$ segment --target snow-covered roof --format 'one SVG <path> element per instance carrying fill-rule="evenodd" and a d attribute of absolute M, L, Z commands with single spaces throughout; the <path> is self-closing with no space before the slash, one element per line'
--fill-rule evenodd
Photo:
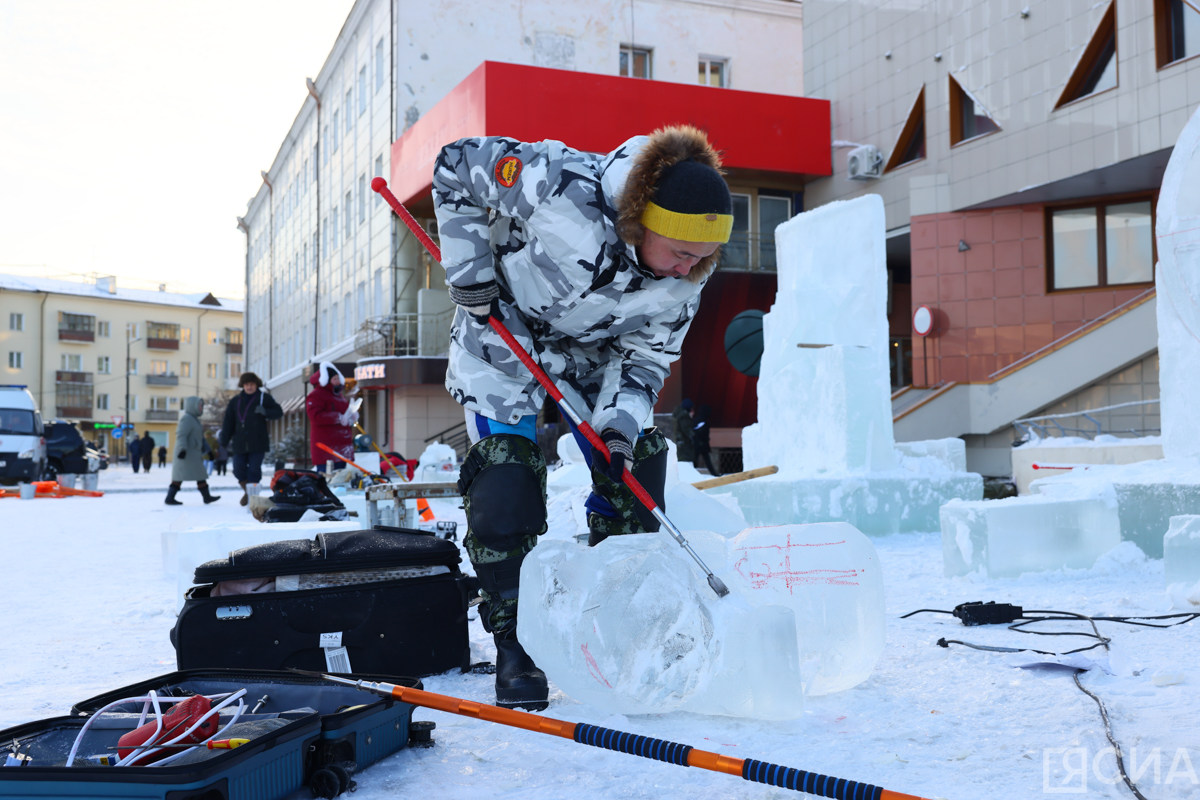
<path fill-rule="evenodd" d="M 93 283 L 34 277 L 0 274 L 0 290 L 50 293 L 81 296 L 105 300 L 112 300 L 194 308 L 217 308 L 238 313 L 244 313 L 244 301 L 239 299 L 219 298 L 210 293 L 184 293 L 124 288 L 118 284 L 114 293 Z"/>

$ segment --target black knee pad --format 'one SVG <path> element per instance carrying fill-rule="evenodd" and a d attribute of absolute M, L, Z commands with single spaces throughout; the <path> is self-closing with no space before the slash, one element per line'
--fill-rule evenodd
<path fill-rule="evenodd" d="M 665 512 L 665 483 L 668 455 L 665 438 L 661 432 L 656 431 L 640 438 L 635 449 L 635 463 L 631 470 L 632 474 L 650 495 L 659 508 Z M 636 513 L 641 524 L 647 532 L 658 532 L 659 522 L 646 507 L 639 502 L 636 506 Z M 659 451 L 641 458 L 639 451 L 654 449 Z"/>
<path fill-rule="evenodd" d="M 536 444 L 521 436 L 508 434 L 486 437 L 471 448 L 460 471 L 459 490 L 467 500 L 468 524 L 478 542 L 485 547 L 502 553 L 520 549 L 528 536 L 540 536 L 546 529 L 547 511 L 541 476 L 545 470 L 544 457 Z"/>

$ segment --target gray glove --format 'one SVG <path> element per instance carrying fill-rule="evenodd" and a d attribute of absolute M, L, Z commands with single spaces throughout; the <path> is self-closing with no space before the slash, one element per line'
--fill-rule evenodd
<path fill-rule="evenodd" d="M 495 280 L 465 287 L 449 286 L 449 293 L 452 300 L 455 304 L 461 306 L 472 318 L 476 323 L 484 327 L 488 326 L 490 317 L 494 316 L 499 320 L 503 319 L 500 313 L 499 302 L 499 289 Z"/>
<path fill-rule="evenodd" d="M 624 471 L 627 464 L 632 465 L 633 459 L 633 445 L 620 431 L 608 427 L 601 435 L 601 439 L 608 448 L 610 457 L 606 464 L 604 454 L 597 449 L 593 447 L 593 465 L 598 467 L 609 479 L 618 484 L 622 484 Z"/>

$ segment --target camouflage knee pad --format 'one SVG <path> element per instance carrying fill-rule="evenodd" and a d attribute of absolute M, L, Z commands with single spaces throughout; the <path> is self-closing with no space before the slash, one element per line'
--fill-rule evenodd
<path fill-rule="evenodd" d="M 524 436 L 500 434 L 483 438 L 470 449 L 460 473 L 459 489 L 464 501 L 468 530 L 463 543 L 482 586 L 484 603 L 480 608 L 480 616 L 486 630 L 493 631 L 502 628 L 516 618 L 520 564 L 546 528 L 546 464 L 540 448 Z"/>
<path fill-rule="evenodd" d="M 617 515 L 611 518 L 594 512 L 588 515 L 589 529 L 589 545 L 594 546 L 609 536 L 659 531 L 659 523 L 626 485 L 612 482 L 595 464 L 592 471 L 593 490 L 608 501 Z M 662 433 L 655 429 L 640 438 L 634 448 L 634 463 L 630 471 L 665 512 L 664 491 L 668 449 L 667 442 Z"/>

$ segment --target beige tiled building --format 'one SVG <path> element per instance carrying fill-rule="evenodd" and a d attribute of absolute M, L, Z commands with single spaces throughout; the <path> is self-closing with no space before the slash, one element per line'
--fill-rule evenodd
<path fill-rule="evenodd" d="M 234 387 L 242 368 L 242 302 L 202 293 L 193 294 L 120 288 L 115 277 L 103 277 L 87 283 L 0 274 L 0 383 L 26 385 L 33 394 L 44 419 L 58 418 L 77 423 L 85 438 L 106 446 L 111 454 L 125 453 L 122 442 L 111 438 L 115 422 L 130 422 L 139 436 L 148 430 L 160 445 L 172 446 L 183 398 L 191 395 L 210 397 Z"/>

